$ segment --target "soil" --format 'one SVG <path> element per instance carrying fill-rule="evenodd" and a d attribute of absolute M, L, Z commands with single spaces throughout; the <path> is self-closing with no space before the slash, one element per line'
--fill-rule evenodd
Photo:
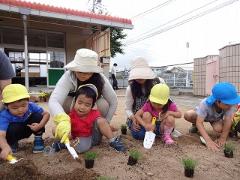
<path fill-rule="evenodd" d="M 205 146 L 200 143 L 199 135 L 195 134 L 189 134 L 188 130 L 191 124 L 186 122 L 181 118 L 176 121 L 176 129 L 180 131 L 183 135 L 176 139 L 175 145 L 168 147 L 164 146 L 160 138 L 157 136 L 155 143 L 151 149 L 147 150 L 143 148 L 142 141 L 134 140 L 128 130 L 127 135 L 121 135 L 122 139 L 128 150 L 126 153 L 119 153 L 112 149 L 108 144 L 108 140 L 104 138 L 101 144 L 92 148 L 98 155 L 92 169 L 86 169 L 84 163 L 83 156 L 81 153 L 79 161 L 74 160 L 66 150 L 61 150 L 60 152 L 49 154 L 42 153 L 38 154 L 32 154 L 32 137 L 26 140 L 21 141 L 19 151 L 14 155 L 18 158 L 24 158 L 12 166 L 4 161 L 0 160 L 0 179 L 19 179 L 23 180 L 32 179 L 43 180 L 48 179 L 53 180 L 58 179 L 68 179 L 72 180 L 77 179 L 97 179 L 99 176 L 122 180 L 141 180 L 176 179 L 187 179 L 184 175 L 184 169 L 181 163 L 181 159 L 187 156 L 197 160 L 198 164 L 194 173 L 194 179 L 216 180 L 223 179 L 239 179 L 240 175 L 240 142 L 239 138 L 234 138 L 227 139 L 235 145 L 234 158 L 228 158 L 224 157 L 223 148 L 218 152 L 214 152 L 207 150 Z M 126 122 L 124 110 L 124 91 L 119 90 L 118 93 L 119 104 L 118 109 L 111 123 L 112 126 L 119 129 L 116 134 L 121 134 L 120 125 Z M 174 99 L 183 112 L 194 107 L 200 100 L 200 98 L 185 96 L 175 96 Z M 127 165 L 128 159 L 130 149 L 137 149 L 142 153 L 142 157 L 135 166 L 131 166 Z M 47 130 L 44 136 L 45 140 L 45 145 L 51 145 L 53 141 L 52 130 L 53 124 L 51 120 L 47 125 Z M 206 126 L 207 130 L 213 139 L 218 136 L 207 123 Z M 42 106 L 47 109 L 47 103 L 41 103 Z"/>

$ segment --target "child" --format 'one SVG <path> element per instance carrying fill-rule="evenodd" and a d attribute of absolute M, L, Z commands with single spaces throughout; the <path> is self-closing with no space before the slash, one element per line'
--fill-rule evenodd
<path fill-rule="evenodd" d="M 7 155 L 13 153 L 17 152 L 18 145 L 18 141 L 22 139 L 27 138 L 33 133 L 35 136 L 34 140 L 33 153 L 38 153 L 44 151 L 44 145 L 43 141 L 42 136 L 45 130 L 45 126 L 49 119 L 49 113 L 45 111 L 40 107 L 34 103 L 28 101 L 30 97 L 26 88 L 20 84 L 10 84 L 3 89 L 2 94 L 3 99 L 2 101 L 6 107 L 0 112 L 0 138 L 1 158 L 6 160 Z"/>
<path fill-rule="evenodd" d="M 231 130 L 229 134 L 230 137 L 235 137 L 233 136 L 237 137 L 238 135 L 239 132 L 240 134 L 240 103 L 237 107 L 237 112 L 235 113 L 233 118 L 232 119 L 232 125 Z"/>
<path fill-rule="evenodd" d="M 162 131 L 163 133 L 162 139 L 166 145 L 170 145 L 174 143 L 174 142 L 171 136 L 171 132 L 172 132 L 175 125 L 175 118 L 181 118 L 181 112 L 178 110 L 176 105 L 169 97 L 170 92 L 169 91 L 169 87 L 165 84 L 155 84 L 151 90 L 150 94 L 149 99 L 139 111 L 135 115 L 138 122 L 142 127 L 141 126 L 141 130 L 145 135 L 145 131 L 154 131 L 158 136 Z M 157 119 L 156 124 L 152 125 L 152 119 L 154 116 Z"/>
<path fill-rule="evenodd" d="M 152 87 L 156 84 L 161 82 L 164 83 L 164 80 L 160 78 L 156 78 L 156 76 L 148 64 L 147 60 L 141 57 L 139 57 L 132 62 L 131 69 L 129 73 L 129 85 L 126 90 L 125 113 L 126 111 L 127 119 L 127 124 L 131 132 L 132 137 L 136 139 L 143 139 L 145 132 L 144 134 L 140 131 L 141 127 L 140 126 L 137 122 L 135 117 L 135 113 L 142 107 L 147 100 L 149 96 Z"/>
<path fill-rule="evenodd" d="M 240 102 L 240 98 L 237 93 L 236 88 L 231 84 L 226 82 L 222 82 L 215 85 L 212 89 L 212 95 L 202 100 L 196 110 L 187 111 L 184 115 L 185 120 L 195 124 L 201 135 L 206 142 L 206 146 L 210 149 L 214 151 L 218 151 L 221 146 L 225 144 L 226 140 L 232 124 L 232 118 L 235 110 L 235 106 Z M 220 137 L 215 141 L 212 140 L 207 133 L 204 127 L 203 122 L 210 122 L 213 128 L 216 132 L 220 133 Z"/>
<path fill-rule="evenodd" d="M 94 109 L 93 108 L 97 99 L 98 95 L 97 87 L 92 84 L 84 84 L 86 85 L 81 85 L 77 91 L 76 90 L 74 105 L 69 115 L 71 120 L 71 133 L 72 139 L 75 139 L 77 143 L 75 143 L 75 148 L 78 153 L 80 153 L 84 152 L 88 150 L 92 147 L 92 131 L 94 123 L 94 122 L 98 120 L 98 122 L 103 123 L 105 127 L 108 130 L 105 132 L 109 132 L 108 137 L 110 142 L 110 146 L 117 150 L 122 152 L 126 150 L 123 144 L 119 138 L 113 136 L 111 129 L 109 125 L 106 120 L 107 119 L 102 118 L 100 113 L 98 110 Z"/>

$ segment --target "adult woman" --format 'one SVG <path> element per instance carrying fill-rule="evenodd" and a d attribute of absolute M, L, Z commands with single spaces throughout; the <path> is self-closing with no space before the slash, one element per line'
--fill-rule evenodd
<path fill-rule="evenodd" d="M 127 87 L 126 94 L 125 110 L 128 118 L 127 123 L 131 132 L 132 136 L 136 139 L 143 139 L 145 134 L 141 133 L 144 131 L 140 131 L 141 127 L 137 122 L 135 116 L 134 116 L 137 111 L 142 107 L 147 100 L 149 96 L 151 89 L 152 88 L 154 84 L 161 83 L 159 82 L 165 83 L 163 79 L 161 78 L 156 78 L 156 76 L 150 67 L 145 59 L 140 57 L 140 58 L 135 59 L 132 63 L 128 81 L 129 81 L 129 86 Z"/>
<path fill-rule="evenodd" d="M 120 139 L 112 136 L 113 134 L 109 125 L 117 106 L 117 98 L 115 93 L 111 85 L 106 77 L 102 74 L 102 70 L 100 66 L 98 66 L 98 57 L 97 53 L 91 50 L 87 49 L 79 49 L 76 53 L 74 60 L 65 66 L 67 70 L 58 82 L 49 100 L 49 108 L 52 115 L 57 126 L 56 129 L 55 134 L 58 139 L 61 139 L 61 142 L 65 142 L 70 132 L 70 119 L 67 113 L 72 109 L 73 103 L 73 98 L 77 89 L 80 85 L 87 84 L 92 84 L 96 86 L 98 91 L 98 95 L 96 104 L 101 114 L 107 121 L 98 120 L 94 125 L 93 134 L 93 145 L 100 144 L 102 135 L 106 136 L 110 140 L 110 145 L 118 151 L 124 151 L 125 149 Z"/>
<path fill-rule="evenodd" d="M 0 109 L 1 111 L 3 107 L 2 102 L 2 91 L 7 85 L 11 84 L 12 81 L 11 80 L 15 75 L 15 74 L 12 67 L 11 63 L 9 59 L 6 55 L 5 53 L 0 50 Z"/>

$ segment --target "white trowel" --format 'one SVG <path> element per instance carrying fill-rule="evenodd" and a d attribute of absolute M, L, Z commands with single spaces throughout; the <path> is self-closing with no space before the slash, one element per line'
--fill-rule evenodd
<path fill-rule="evenodd" d="M 206 145 L 206 143 L 205 139 L 201 136 L 200 135 L 200 140 L 203 145 Z"/>
<path fill-rule="evenodd" d="M 75 160 L 76 159 L 79 157 L 74 148 L 69 145 L 71 144 L 67 143 L 65 144 L 69 152 Z"/>
<path fill-rule="evenodd" d="M 69 139 L 66 143 L 65 141 L 65 144 L 69 152 L 74 159 L 80 158 L 79 157 L 77 153 L 74 148 L 70 146 L 70 144 Z"/>
<path fill-rule="evenodd" d="M 155 140 L 156 135 L 155 133 L 151 131 L 147 131 L 145 134 L 144 140 L 143 143 L 144 148 L 148 149 L 152 149 L 151 148 Z M 153 117 L 152 120 L 152 124 L 155 125 L 156 119 L 156 117 Z"/>
<path fill-rule="evenodd" d="M 6 159 L 10 164 L 14 164 L 18 162 L 24 158 L 22 158 L 18 159 L 11 154 L 9 154 Z"/>

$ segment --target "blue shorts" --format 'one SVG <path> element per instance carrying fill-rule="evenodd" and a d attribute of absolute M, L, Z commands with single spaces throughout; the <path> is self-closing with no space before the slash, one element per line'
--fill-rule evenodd
<path fill-rule="evenodd" d="M 142 140 L 144 139 L 146 130 L 145 129 L 142 125 L 141 128 L 139 131 L 132 130 L 132 121 L 128 119 L 127 123 L 128 127 L 130 130 L 133 138 L 138 140 Z M 162 135 L 161 134 L 160 130 L 160 126 L 161 122 L 160 121 L 156 121 L 156 127 L 154 133 L 158 136 Z"/>

